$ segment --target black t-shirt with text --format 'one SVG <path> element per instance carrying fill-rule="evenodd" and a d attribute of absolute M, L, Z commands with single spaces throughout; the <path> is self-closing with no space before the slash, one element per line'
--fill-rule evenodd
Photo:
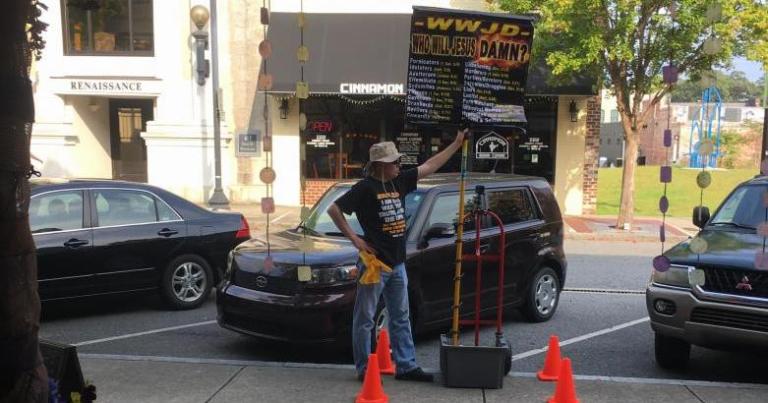
<path fill-rule="evenodd" d="M 382 182 L 369 176 L 359 181 L 345 194 L 336 201 L 336 205 L 346 214 L 355 213 L 364 233 L 364 238 L 376 251 L 377 258 L 389 266 L 396 265 L 405 262 L 405 196 L 416 189 L 418 174 L 417 167 L 403 171 L 390 182 Z"/>

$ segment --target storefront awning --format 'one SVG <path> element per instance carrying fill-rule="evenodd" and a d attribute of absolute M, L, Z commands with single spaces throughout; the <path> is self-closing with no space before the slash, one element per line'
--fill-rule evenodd
<path fill-rule="evenodd" d="M 304 67 L 304 81 L 308 82 L 311 93 L 345 93 L 404 94 L 406 85 L 411 14 L 307 14 L 304 32 L 304 44 L 309 48 L 310 58 Z M 272 56 L 267 62 L 267 71 L 273 75 L 273 92 L 283 93 L 295 91 L 296 83 L 301 77 L 300 66 L 295 53 L 300 44 L 300 35 L 296 13 L 271 13 L 268 36 L 273 48 Z M 597 95 L 596 81 L 595 77 L 575 77 L 565 85 L 553 86 L 546 83 L 549 72 L 542 57 L 537 59 L 537 63 L 530 67 L 526 91 L 527 95 Z"/>

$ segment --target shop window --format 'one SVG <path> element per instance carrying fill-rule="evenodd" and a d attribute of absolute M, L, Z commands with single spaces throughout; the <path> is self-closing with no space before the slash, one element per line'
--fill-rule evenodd
<path fill-rule="evenodd" d="M 153 56 L 153 7 L 152 0 L 62 0 L 65 46 L 65 55 L 120 55 Z"/>

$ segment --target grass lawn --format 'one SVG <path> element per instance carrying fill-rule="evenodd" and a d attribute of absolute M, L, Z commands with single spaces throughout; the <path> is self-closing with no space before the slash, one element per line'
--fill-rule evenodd
<path fill-rule="evenodd" d="M 694 206 L 700 205 L 700 189 L 696 183 L 696 176 L 701 169 L 675 168 L 672 172 L 672 182 L 667 185 L 667 196 L 670 204 L 669 211 L 669 216 L 689 217 Z M 661 216 L 658 205 L 660 198 L 663 194 L 664 184 L 660 183 L 660 166 L 638 166 L 635 173 L 635 214 L 639 216 Z M 703 204 L 709 207 L 712 212 L 723 200 L 736 185 L 755 176 L 759 171 L 755 169 L 710 170 L 712 177 L 712 184 L 703 191 Z M 597 215 L 617 215 L 620 202 L 622 168 L 600 168 L 598 174 Z"/>

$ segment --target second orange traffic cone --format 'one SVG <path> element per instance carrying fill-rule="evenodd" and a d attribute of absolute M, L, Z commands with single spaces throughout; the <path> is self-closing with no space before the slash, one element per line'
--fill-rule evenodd
<path fill-rule="evenodd" d="M 557 381 L 560 371 L 561 359 L 558 336 L 554 335 L 551 335 L 549 341 L 549 345 L 543 369 L 537 373 L 538 379 L 542 381 Z"/>
<path fill-rule="evenodd" d="M 378 357 L 378 361 L 380 373 L 384 375 L 395 375 L 395 367 L 392 363 L 390 349 L 390 342 L 387 330 L 383 328 L 380 332 L 377 343 L 376 354 Z"/>
<path fill-rule="evenodd" d="M 568 357 L 562 360 L 561 369 L 557 383 L 554 396 L 550 397 L 547 403 L 578 403 L 579 401 L 577 398 L 572 376 L 571 360 Z"/>
<path fill-rule="evenodd" d="M 370 354 L 369 357 L 363 384 L 362 388 L 356 398 L 355 403 L 388 403 L 388 397 L 384 392 L 382 385 L 378 363 L 378 359 L 376 354 Z"/>

